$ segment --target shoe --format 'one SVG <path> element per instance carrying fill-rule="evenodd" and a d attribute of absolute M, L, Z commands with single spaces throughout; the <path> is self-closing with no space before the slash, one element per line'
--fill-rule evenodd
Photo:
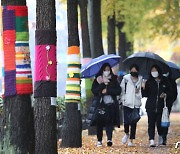
<path fill-rule="evenodd" d="M 129 137 L 128 133 L 127 135 L 126 133 L 122 139 L 122 143 L 125 144 L 127 141 Z"/>
<path fill-rule="evenodd" d="M 162 145 L 166 145 L 167 140 L 163 140 L 163 141 Z"/>
<path fill-rule="evenodd" d="M 152 147 L 155 147 L 156 146 L 154 140 L 152 140 L 154 139 L 150 140 L 150 145 L 148 146 Z"/>
<path fill-rule="evenodd" d="M 102 145 L 102 141 L 98 141 L 97 143 L 97 147 L 101 147 Z"/>
<path fill-rule="evenodd" d="M 112 146 L 112 141 L 110 140 L 107 141 L 107 146 Z"/>
<path fill-rule="evenodd" d="M 158 143 L 160 145 L 164 144 L 163 143 L 163 139 L 162 136 L 159 136 Z"/>
<path fill-rule="evenodd" d="M 132 141 L 129 141 L 128 146 L 130 147 L 134 147 L 135 146 Z"/>

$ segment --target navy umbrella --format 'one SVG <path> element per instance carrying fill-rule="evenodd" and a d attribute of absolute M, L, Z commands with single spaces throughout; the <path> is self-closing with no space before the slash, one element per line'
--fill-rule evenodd
<path fill-rule="evenodd" d="M 125 67 L 129 69 L 129 67 L 133 64 L 134 64 L 138 65 L 140 70 L 139 72 L 143 77 L 147 78 L 149 74 L 151 67 L 155 64 L 159 66 L 161 69 L 163 74 L 164 73 L 169 71 L 169 67 L 164 59 L 162 58 L 158 55 L 154 53 L 150 52 L 137 52 L 139 53 L 135 53 L 126 58 L 123 62 L 125 66 Z"/>
<path fill-rule="evenodd" d="M 180 78 L 180 67 L 175 64 L 175 63 L 167 61 L 167 63 L 170 68 L 171 72 L 171 76 L 170 77 L 175 80 L 179 78 Z"/>
<path fill-rule="evenodd" d="M 104 63 L 109 63 L 111 67 L 115 66 L 116 65 L 120 62 L 120 59 L 121 57 L 117 55 L 111 54 L 109 55 L 103 55 L 93 59 L 88 63 L 86 65 L 82 66 L 81 71 L 81 77 L 84 78 L 89 78 L 95 76 L 99 71 L 101 67 Z"/>

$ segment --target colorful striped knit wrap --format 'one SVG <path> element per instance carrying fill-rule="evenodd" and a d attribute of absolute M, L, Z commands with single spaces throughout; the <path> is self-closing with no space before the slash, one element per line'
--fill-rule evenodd
<path fill-rule="evenodd" d="M 28 13 L 27 6 L 5 6 L 7 7 L 3 7 L 2 17 L 3 21 L 3 52 L 4 58 L 3 56 L 4 68 L 4 77 L 5 91 L 4 95 L 7 96 L 12 96 L 18 94 L 32 94 L 32 78 L 30 58 L 29 43 L 28 19 Z"/>
<path fill-rule="evenodd" d="M 3 43 L 3 34 L 2 36 L 3 32 L 3 27 L 2 18 L 0 18 L 0 77 L 2 85 L 2 94 L 4 94 L 4 58 Z M 4 8 L 0 7 L 0 17 L 2 17 L 2 9 Z"/>
<path fill-rule="evenodd" d="M 79 103 L 80 101 L 81 96 L 80 79 L 80 70 L 81 66 L 80 55 L 80 50 L 78 46 L 72 46 L 68 48 L 68 60 L 67 58 L 68 64 L 67 74 L 66 89 L 65 102 L 68 103 Z"/>

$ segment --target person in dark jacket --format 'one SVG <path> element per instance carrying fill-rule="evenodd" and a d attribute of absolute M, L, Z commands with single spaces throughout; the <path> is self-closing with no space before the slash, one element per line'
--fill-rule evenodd
<path fill-rule="evenodd" d="M 166 75 L 166 76 L 168 80 L 171 85 L 171 97 L 167 97 L 167 105 L 169 113 L 170 115 L 173 104 L 177 98 L 177 93 L 178 95 L 177 89 L 177 85 L 175 80 L 173 78 L 172 80 L 171 74 L 172 76 L 171 71 L 169 71 Z M 163 139 L 163 145 L 166 145 L 167 140 L 168 128 L 170 127 L 165 127 L 163 133 L 163 137 L 162 135 Z"/>
<path fill-rule="evenodd" d="M 163 141 L 162 134 L 163 136 L 163 127 L 161 127 L 161 121 L 162 113 L 164 105 L 164 97 L 171 97 L 171 86 L 169 82 L 166 78 L 162 76 L 162 72 L 159 66 L 157 65 L 153 65 L 150 73 L 149 78 L 146 82 L 142 84 L 142 91 L 143 97 L 147 97 L 146 105 L 146 109 L 148 117 L 148 132 L 150 143 L 150 147 L 154 147 L 156 146 L 154 141 L 155 131 L 155 126 L 157 126 L 157 129 L 159 137 L 159 145 L 162 145 Z"/>
<path fill-rule="evenodd" d="M 116 96 L 120 94 L 121 93 L 121 89 L 117 79 L 117 76 L 113 74 L 112 70 L 109 64 L 107 63 L 105 63 L 101 68 L 98 74 L 97 74 L 92 86 L 92 91 L 94 95 L 94 100 L 90 109 L 90 111 L 89 115 L 91 115 L 90 121 L 90 125 L 96 125 L 97 131 L 97 139 L 98 141 L 97 146 L 102 146 L 103 128 L 104 127 L 106 128 L 107 140 L 107 146 L 112 146 L 112 136 L 113 130 L 115 125 L 119 127 L 120 126 L 119 109 L 119 105 Z M 102 120 L 95 116 L 97 110 L 100 105 L 100 104 L 104 104 L 105 110 L 105 112 L 107 112 L 108 117 L 106 120 Z"/>

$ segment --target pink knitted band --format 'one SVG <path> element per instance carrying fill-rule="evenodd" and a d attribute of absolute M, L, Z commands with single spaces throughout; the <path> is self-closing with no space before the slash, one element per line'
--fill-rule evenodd
<path fill-rule="evenodd" d="M 56 46 L 54 45 L 36 45 L 35 50 L 36 50 L 35 57 L 35 81 L 57 81 L 57 69 L 56 52 Z"/>

